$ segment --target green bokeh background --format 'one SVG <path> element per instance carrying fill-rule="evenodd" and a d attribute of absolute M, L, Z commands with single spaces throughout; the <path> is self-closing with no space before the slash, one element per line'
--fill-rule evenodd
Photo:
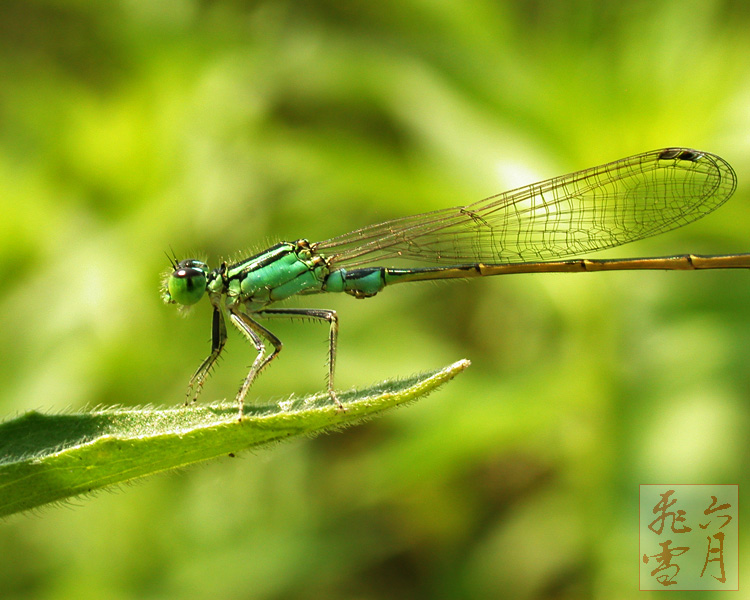
<path fill-rule="evenodd" d="M 690 227 L 597 256 L 750 251 L 750 9 L 745 1 L 665 0 L 547 2 L 425 1 L 208 2 L 131 0 L 112 3 L 4 0 L 0 5 L 0 297 L 0 408 L 7 417 L 32 409 L 55 412 L 95 405 L 178 404 L 193 370 L 209 349 L 210 309 L 202 304 L 186 320 L 160 302 L 158 288 L 170 246 L 181 257 L 197 254 L 214 263 L 283 239 L 324 239 L 380 220 L 477 200 L 512 187 L 659 147 L 681 144 L 717 153 L 734 165 L 741 183 L 726 207 Z M 398 286 L 367 302 L 336 296 L 305 298 L 305 305 L 337 309 L 341 322 L 337 386 L 346 388 L 471 358 L 473 367 L 444 390 L 408 408 L 348 431 L 217 462 L 0 523 L 0 598 L 9 599 L 156 598 L 302 599 L 313 598 L 649 598 L 638 590 L 638 484 L 650 483 L 747 483 L 750 400 L 750 275 L 744 271 L 512 276 L 478 281 Z M 327 331 L 319 324 L 272 322 L 286 350 L 251 390 L 250 398 L 270 399 L 323 388 Z M 232 332 L 226 358 L 207 385 L 202 400 L 232 397 L 252 357 L 251 348 Z M 740 534 L 740 590 L 748 580 L 748 541 Z"/>

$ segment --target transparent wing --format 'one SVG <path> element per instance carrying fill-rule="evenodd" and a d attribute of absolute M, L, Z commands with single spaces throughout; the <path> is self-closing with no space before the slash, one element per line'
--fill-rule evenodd
<path fill-rule="evenodd" d="M 685 148 L 670 148 L 644 153 L 516 189 L 470 204 L 397 219 L 366 227 L 313 245 L 314 250 L 328 258 L 332 267 L 353 267 L 377 262 L 382 266 L 407 260 L 435 264 L 456 264 L 475 263 L 498 264 L 559 259 L 616 246 L 665 232 L 692 222 L 713 211 L 731 196 L 736 186 L 736 176 L 730 165 L 716 155 Z"/>

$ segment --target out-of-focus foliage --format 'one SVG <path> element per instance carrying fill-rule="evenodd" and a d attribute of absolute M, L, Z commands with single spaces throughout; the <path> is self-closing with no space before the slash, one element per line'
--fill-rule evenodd
<path fill-rule="evenodd" d="M 170 247 L 181 257 L 197 254 L 213 264 L 282 239 L 323 239 L 379 220 L 471 201 L 519 185 L 658 147 L 681 144 L 715 152 L 734 165 L 740 182 L 735 198 L 720 211 L 685 229 L 606 254 L 610 256 L 748 251 L 750 110 L 750 11 L 746 3 L 705 0 L 533 2 L 273 2 L 86 2 L 4 0 L 0 5 L 0 343 L 0 405 L 3 413 L 182 399 L 188 379 L 209 348 L 210 310 L 199 305 L 186 320 L 159 301 L 158 286 Z M 7 521 L 0 525 L 0 586 L 3 598 L 64 598 L 638 598 L 638 483 L 747 483 L 750 328 L 750 279 L 745 271 L 526 276 L 396 287 L 367 302 L 344 297 L 307 297 L 305 305 L 337 309 L 341 320 L 337 386 L 345 388 L 470 357 L 475 367 L 430 401 L 359 428 L 157 480 L 68 509 Z M 265 400 L 322 389 L 325 371 L 326 327 L 273 321 L 272 328 L 285 342 L 284 354 L 253 386 L 250 396 Z M 233 335 L 225 359 L 204 390 L 204 400 L 232 397 L 251 360 L 251 347 Z M 747 581 L 746 536 L 740 538 L 740 579 Z"/>

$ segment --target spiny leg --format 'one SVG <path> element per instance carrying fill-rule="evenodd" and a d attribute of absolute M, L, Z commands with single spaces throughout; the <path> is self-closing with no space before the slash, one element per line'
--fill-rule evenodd
<path fill-rule="evenodd" d="M 245 314 L 237 310 L 230 310 L 230 320 L 253 344 L 257 351 L 257 355 L 243 383 L 237 396 L 239 415 L 239 420 L 242 420 L 245 397 L 251 384 L 264 367 L 268 365 L 279 353 L 282 348 L 282 343 L 274 334 Z M 263 338 L 269 341 L 274 347 L 274 352 L 264 357 L 266 350 Z"/>
<path fill-rule="evenodd" d="M 203 361 L 191 378 L 188 387 L 186 405 L 191 402 L 195 402 L 201 391 L 206 378 L 219 356 L 227 340 L 227 332 L 222 311 L 218 306 L 214 306 L 212 325 L 212 339 L 211 352 L 207 358 Z"/>
<path fill-rule="evenodd" d="M 334 390 L 334 382 L 335 362 L 337 349 L 338 327 L 338 319 L 337 314 L 334 310 L 320 309 L 264 309 L 256 313 L 262 317 L 308 318 L 326 321 L 330 324 L 329 333 L 329 345 L 328 366 L 327 389 L 329 396 L 340 410 L 345 410 L 344 406 L 340 402 L 337 397 Z"/>

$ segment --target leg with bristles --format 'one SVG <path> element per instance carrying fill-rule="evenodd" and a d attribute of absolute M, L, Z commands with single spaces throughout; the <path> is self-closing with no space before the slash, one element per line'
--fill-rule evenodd
<path fill-rule="evenodd" d="M 187 406 L 191 402 L 195 402 L 202 389 L 204 383 L 209 373 L 219 357 L 227 339 L 227 331 L 222 311 L 218 306 L 214 306 L 212 325 L 212 339 L 211 352 L 207 358 L 203 361 L 191 378 L 188 386 L 186 404 Z"/>
<path fill-rule="evenodd" d="M 334 310 L 320 309 L 264 309 L 257 312 L 258 316 L 263 317 L 307 318 L 329 322 L 329 341 L 328 366 L 327 389 L 329 396 L 339 410 L 346 410 L 339 400 L 334 389 L 334 380 L 338 333 L 338 319 L 337 314 Z"/>
<path fill-rule="evenodd" d="M 257 351 L 257 355 L 237 395 L 239 418 L 240 422 L 243 416 L 244 400 L 250 386 L 259 373 L 279 354 L 282 348 L 282 343 L 274 334 L 245 314 L 233 309 L 230 313 L 230 320 L 253 344 Z M 274 349 L 268 356 L 264 356 L 266 352 L 266 348 L 263 342 L 263 337 L 273 345 Z"/>

